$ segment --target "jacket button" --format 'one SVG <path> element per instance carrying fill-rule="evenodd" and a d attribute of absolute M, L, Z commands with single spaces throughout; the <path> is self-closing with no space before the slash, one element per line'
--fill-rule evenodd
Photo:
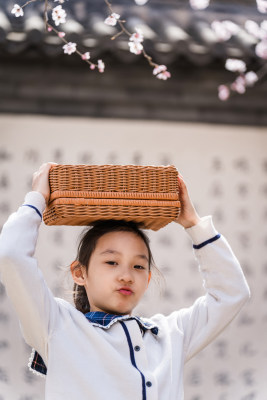
<path fill-rule="evenodd" d="M 135 352 L 136 351 L 140 351 L 141 350 L 140 345 L 139 347 L 138 345 L 134 347 Z"/>
<path fill-rule="evenodd" d="M 151 387 L 152 385 L 153 384 L 149 381 L 147 381 L 146 384 L 147 387 Z"/>

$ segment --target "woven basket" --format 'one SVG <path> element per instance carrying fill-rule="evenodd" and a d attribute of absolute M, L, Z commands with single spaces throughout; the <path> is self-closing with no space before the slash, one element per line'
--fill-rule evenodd
<path fill-rule="evenodd" d="M 157 230 L 174 220 L 179 215 L 180 209 L 178 178 L 178 172 L 174 166 L 149 166 L 119 165 L 57 165 L 50 168 L 49 181 L 51 190 L 50 201 L 43 215 L 44 222 L 48 225 L 91 225 L 97 220 L 114 219 L 118 220 L 135 221 L 143 228 Z"/>

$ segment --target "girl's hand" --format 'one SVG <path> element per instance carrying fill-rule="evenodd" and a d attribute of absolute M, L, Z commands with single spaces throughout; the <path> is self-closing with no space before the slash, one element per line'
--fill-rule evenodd
<path fill-rule="evenodd" d="M 189 196 L 187 188 L 182 176 L 179 173 L 178 177 L 179 185 L 180 192 L 181 210 L 180 214 L 175 221 L 181 225 L 185 228 L 189 228 L 195 225 L 200 222 L 200 218 L 196 211 L 192 202 Z"/>
<path fill-rule="evenodd" d="M 32 186 L 32 190 L 41 193 L 44 197 L 47 205 L 50 197 L 49 172 L 52 165 L 58 165 L 55 163 L 50 162 L 44 164 L 40 166 L 39 170 L 34 173 L 33 175 Z"/>

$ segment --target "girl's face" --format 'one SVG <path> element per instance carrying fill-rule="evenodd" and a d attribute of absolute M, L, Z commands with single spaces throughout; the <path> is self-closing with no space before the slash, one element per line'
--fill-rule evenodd
<path fill-rule="evenodd" d="M 89 263 L 87 273 L 84 269 L 84 284 L 90 305 L 90 311 L 102 311 L 114 314 L 131 314 L 132 311 L 142 297 L 148 286 L 151 274 L 149 268 L 148 250 L 143 240 L 132 232 L 112 232 L 106 234 L 99 238 L 95 249 L 91 256 Z"/>

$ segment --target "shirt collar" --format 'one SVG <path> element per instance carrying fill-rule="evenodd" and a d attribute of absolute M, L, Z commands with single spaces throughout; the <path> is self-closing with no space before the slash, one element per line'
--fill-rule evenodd
<path fill-rule="evenodd" d="M 155 335 L 157 335 L 159 330 L 158 326 L 142 318 L 136 316 L 126 315 L 118 315 L 106 313 L 104 312 L 97 311 L 93 312 L 89 312 L 85 314 L 85 316 L 92 324 L 92 325 L 100 327 L 104 329 L 108 329 L 114 324 L 119 321 L 132 320 L 136 320 L 141 328 L 145 331 L 150 330 Z"/>

